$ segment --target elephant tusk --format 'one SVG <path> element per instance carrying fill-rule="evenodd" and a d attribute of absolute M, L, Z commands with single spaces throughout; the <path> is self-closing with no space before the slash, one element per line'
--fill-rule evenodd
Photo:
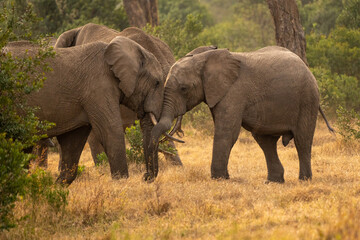
<path fill-rule="evenodd" d="M 154 126 L 157 125 L 158 122 L 157 121 L 153 113 L 149 113 L 150 117 L 151 120 Z"/>
<path fill-rule="evenodd" d="M 164 136 L 169 139 L 177 142 L 184 143 L 185 143 L 185 142 L 176 138 L 172 136 L 167 133 L 164 133 Z M 154 115 L 152 114 L 154 113 L 149 113 L 150 117 L 151 120 L 154 126 L 158 123 Z M 180 116 L 180 121 L 179 121 L 179 117 L 175 126 L 178 125 L 179 125 L 178 122 L 180 122 L 180 124 L 181 126 L 181 122 L 182 116 Z M 160 141 L 160 142 L 164 141 L 165 138 Z"/>
<path fill-rule="evenodd" d="M 178 131 L 179 128 L 181 128 L 181 124 L 183 115 L 182 115 L 178 117 L 176 123 L 174 127 L 170 132 L 169 135 L 173 136 L 174 133 Z"/>
<path fill-rule="evenodd" d="M 185 141 L 178 139 L 172 136 L 167 133 L 164 133 L 164 136 L 169 139 L 180 143 L 185 143 Z M 160 141 L 160 142 L 164 141 L 165 138 Z"/>

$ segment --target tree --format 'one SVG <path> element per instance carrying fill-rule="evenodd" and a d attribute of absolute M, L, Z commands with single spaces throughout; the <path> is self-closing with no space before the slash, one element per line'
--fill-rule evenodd
<path fill-rule="evenodd" d="M 152 26 L 156 26 L 159 24 L 158 11 L 158 1 L 156 0 L 123 0 L 125 10 L 127 14 L 130 25 L 142 28 L 148 23 Z"/>
<path fill-rule="evenodd" d="M 295 0 L 267 0 L 268 5 L 274 20 L 275 28 L 275 32 L 277 45 L 284 47 L 290 50 L 295 53 L 308 65 L 306 57 L 306 42 L 305 35 L 300 21 L 299 12 Z"/>

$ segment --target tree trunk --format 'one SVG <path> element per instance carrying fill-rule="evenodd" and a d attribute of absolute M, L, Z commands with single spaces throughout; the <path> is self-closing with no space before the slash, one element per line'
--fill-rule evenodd
<path fill-rule="evenodd" d="M 123 0 L 125 10 L 127 14 L 130 25 L 133 26 L 141 28 L 145 26 L 148 22 L 149 23 L 153 26 L 157 26 L 159 22 L 158 17 L 158 1 L 156 0 Z"/>
<path fill-rule="evenodd" d="M 306 41 L 304 32 L 302 26 L 300 22 L 299 12 L 295 0 L 266 0 L 274 20 L 276 36 L 277 45 L 284 47 L 290 50 L 295 53 L 308 65 L 306 57 Z"/>

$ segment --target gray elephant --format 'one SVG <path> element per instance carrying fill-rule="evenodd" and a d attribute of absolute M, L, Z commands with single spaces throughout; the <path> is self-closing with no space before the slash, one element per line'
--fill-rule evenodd
<path fill-rule="evenodd" d="M 128 38 L 119 36 L 109 43 L 97 42 L 70 48 L 56 49 L 56 57 L 46 60 L 53 71 L 46 73 L 46 81 L 40 90 L 29 95 L 28 102 L 31 106 L 40 106 L 36 113 L 39 119 L 53 122 L 57 125 L 46 132 L 49 137 L 56 136 L 61 149 L 60 154 L 62 159 L 60 174 L 58 182 L 69 184 L 75 179 L 79 158 L 91 130 L 101 142 L 109 159 L 111 174 L 113 178 L 128 177 L 128 170 L 125 151 L 125 142 L 120 109 L 120 104 L 125 105 L 137 114 L 137 118 L 141 119 L 148 115 L 154 115 L 154 118 L 159 118 L 161 111 L 164 86 L 162 68 L 156 57 L 137 43 Z M 15 56 L 25 56 L 28 48 L 28 55 L 38 50 L 37 46 L 25 41 L 9 43 L 5 50 L 10 52 Z"/>
<path fill-rule="evenodd" d="M 155 56 L 159 62 L 161 66 L 163 77 L 163 83 L 165 81 L 167 74 L 171 66 L 175 61 L 174 57 L 168 45 L 159 39 L 148 34 L 138 28 L 134 27 L 127 28 L 120 32 L 109 28 L 105 26 L 91 23 L 89 23 L 81 27 L 69 30 L 60 35 L 55 45 L 55 48 L 65 48 L 89 43 L 99 41 L 109 42 L 117 36 L 121 36 L 126 37 L 136 42 Z M 121 105 L 120 108 L 124 129 L 132 125 L 137 118 L 135 113 L 130 109 L 125 106 Z M 96 162 L 98 154 L 104 151 L 104 147 L 100 144 L 100 140 L 91 132 L 88 139 L 88 142 L 90 146 L 93 159 Z M 148 147 L 151 131 L 153 125 L 149 118 L 142 118 L 140 122 L 144 138 L 143 144 Z M 175 155 L 163 152 L 166 159 L 175 165 L 182 165 L 180 158 L 177 154 Z M 169 139 L 169 147 L 175 149 L 175 144 Z M 144 148 L 145 159 L 149 159 L 146 147 Z M 147 169 L 149 169 L 149 164 L 146 160 Z"/>
<path fill-rule="evenodd" d="M 149 149 L 154 149 L 161 134 L 169 129 L 174 118 L 183 115 L 201 102 L 205 102 L 210 108 L 215 127 L 211 168 L 211 178 L 229 178 L 228 165 L 230 151 L 238 138 L 241 126 L 250 131 L 265 154 L 268 172 L 267 181 L 278 182 L 284 182 L 284 170 L 277 153 L 277 141 L 282 135 L 282 142 L 285 147 L 293 137 L 294 139 L 300 163 L 299 179 L 303 180 L 312 179 L 311 160 L 311 151 L 316 121 L 319 109 L 330 130 L 332 130 L 320 108 L 319 101 L 319 93 L 316 80 L 308 68 L 299 57 L 285 48 L 277 47 L 267 47 L 253 52 L 243 53 L 230 52 L 225 49 L 212 50 L 197 54 L 189 54 L 175 63 L 171 68 L 166 81 L 162 114 L 159 122 L 152 130 L 152 139 Z"/>

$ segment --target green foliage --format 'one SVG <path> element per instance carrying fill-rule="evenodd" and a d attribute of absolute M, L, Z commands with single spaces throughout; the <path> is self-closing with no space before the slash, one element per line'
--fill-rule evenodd
<path fill-rule="evenodd" d="M 15 143 L 12 139 L 6 138 L 6 133 L 0 133 L 0 230 L 7 229 L 15 226 L 13 222 L 12 210 L 14 206 L 14 204 L 18 197 L 18 194 L 23 195 L 25 190 L 24 187 L 27 178 L 26 175 L 27 171 L 24 169 L 24 165 L 30 160 L 30 156 L 22 151 L 23 145 L 19 141 L 15 141 Z"/>
<path fill-rule="evenodd" d="M 322 105 L 325 105 L 333 114 L 339 106 L 343 106 L 347 109 L 355 109 L 360 110 L 360 93 L 359 80 L 355 77 L 342 74 L 333 73 L 328 69 L 320 67 L 316 67 L 311 69 L 318 82 L 321 97 Z"/>
<path fill-rule="evenodd" d="M 354 140 L 359 140 L 360 138 L 360 114 L 356 112 L 352 109 L 353 110 L 348 110 L 340 106 L 337 111 L 337 116 L 338 116 L 337 120 L 337 124 L 339 131 L 338 131 L 345 141 Z"/>
<path fill-rule="evenodd" d="M 158 5 L 160 18 L 160 22 L 173 21 L 177 21 L 179 20 L 181 24 L 185 24 L 187 20 L 189 15 L 197 16 L 199 20 L 203 26 L 209 26 L 213 24 L 213 20 L 207 9 L 205 5 L 204 5 L 198 0 L 159 0 Z"/>
<path fill-rule="evenodd" d="M 315 66 L 327 68 L 336 73 L 340 74 L 344 74 L 357 77 L 359 80 L 360 76 L 360 29 L 356 30 L 349 29 L 342 27 L 338 27 L 331 31 L 328 37 L 322 35 L 310 34 L 307 39 L 308 44 L 307 49 L 307 56 L 310 66 Z"/>
<path fill-rule="evenodd" d="M 38 39 L 37 43 L 40 45 L 38 51 L 31 55 L 29 54 L 23 58 L 15 58 L 9 53 L 4 48 L 10 40 L 25 39 L 32 39 L 31 28 L 32 24 L 37 21 L 36 17 L 33 12 L 31 5 L 26 5 L 23 9 L 19 8 L 15 8 L 14 2 L 10 1 L 5 1 L 1 3 L 0 16 L 0 61 L 1 65 L 0 78 L 0 172 L 1 209 L 0 211 L 1 225 L 0 229 L 6 229 L 14 227 L 14 220 L 12 216 L 12 211 L 15 202 L 19 196 L 26 194 L 27 172 L 23 169 L 29 162 L 31 155 L 23 153 L 23 149 L 33 146 L 41 138 L 46 137 L 43 133 L 52 125 L 46 122 L 40 122 L 34 113 L 35 109 L 26 105 L 26 96 L 32 92 L 41 88 L 45 78 L 43 72 L 50 70 L 47 64 L 44 63 L 45 59 L 52 57 L 54 53 L 51 48 L 47 47 L 46 42 Z"/>
<path fill-rule="evenodd" d="M 108 163 L 108 158 L 105 152 L 101 152 L 103 153 L 97 154 L 96 158 L 97 156 L 96 166 L 104 165 L 104 164 Z"/>
<path fill-rule="evenodd" d="M 130 148 L 126 149 L 126 151 L 127 159 L 131 162 L 139 164 L 144 163 L 145 161 L 143 150 L 143 145 L 142 134 L 140 124 L 138 119 L 136 122 L 135 120 L 135 125 L 133 125 L 125 130 L 126 135 L 125 135 L 130 144 Z"/>
<path fill-rule="evenodd" d="M 31 205 L 33 213 L 31 214 L 35 215 L 36 207 L 37 206 L 44 203 L 50 207 L 54 211 L 57 213 L 64 210 L 68 203 L 67 198 L 69 191 L 61 186 L 60 185 L 56 185 L 54 180 L 51 174 L 41 169 L 36 169 L 27 179 L 26 189 L 27 193 L 26 197 L 30 200 Z"/>
<path fill-rule="evenodd" d="M 85 170 L 86 166 L 85 168 L 85 165 L 79 165 L 77 171 L 77 176 L 79 176 L 83 174 Z"/>
<path fill-rule="evenodd" d="M 32 32 L 39 34 L 52 34 L 56 33 L 59 34 L 63 31 L 81 26 L 91 22 L 108 26 L 120 30 L 128 27 L 128 23 L 126 14 L 121 0 L 57 0 L 16 0 L 16 4 L 17 8 L 25 8 L 30 3 L 33 7 L 35 14 L 42 20 L 35 24 L 32 25 Z"/>
<path fill-rule="evenodd" d="M 184 120 L 183 121 L 184 125 L 190 125 L 195 128 L 199 130 L 205 134 L 210 136 L 214 134 L 214 126 L 209 108 L 205 103 L 201 103 L 195 107 L 184 116 Z"/>
<path fill-rule="evenodd" d="M 140 164 L 145 163 L 145 159 L 143 149 L 143 140 L 142 133 L 140 125 L 139 120 L 136 120 L 134 125 L 128 128 L 126 128 L 125 133 L 126 138 L 130 144 L 130 148 L 126 149 L 126 153 L 128 161 L 133 163 Z M 167 142 L 166 141 L 159 144 L 159 149 L 165 152 L 172 154 L 176 154 L 176 150 L 169 146 Z"/>
<path fill-rule="evenodd" d="M 297 3 L 299 10 L 301 22 L 306 34 L 313 32 L 326 35 L 330 33 L 331 29 L 335 27 L 336 21 L 342 10 L 343 4 L 341 0 L 315 0 L 313 1 L 297 1 Z"/>
<path fill-rule="evenodd" d="M 360 0 L 345 0 L 344 3 L 344 7 L 341 13 L 337 19 L 337 24 L 341 26 L 345 26 L 347 28 L 355 29 L 359 29 L 360 27 Z"/>
<path fill-rule="evenodd" d="M 148 33 L 154 35 L 158 37 L 167 43 L 172 50 L 176 60 L 184 56 L 189 52 L 195 48 L 202 45 L 208 44 L 202 40 L 199 35 L 203 30 L 203 25 L 201 22 L 200 16 L 198 15 L 188 14 L 184 23 L 180 20 L 172 20 L 168 19 L 162 22 L 162 24 L 158 26 L 152 27 L 149 24 L 145 29 Z"/>

